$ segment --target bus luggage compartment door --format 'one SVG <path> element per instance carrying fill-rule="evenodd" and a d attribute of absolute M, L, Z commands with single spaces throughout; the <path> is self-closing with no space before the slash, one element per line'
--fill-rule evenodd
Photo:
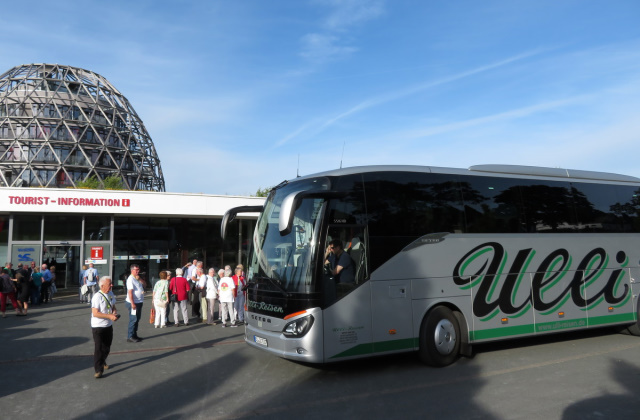
<path fill-rule="evenodd" d="M 396 281 L 371 281 L 372 286 L 373 330 L 374 352 L 379 353 L 412 350 L 414 346 L 413 339 L 413 331 L 411 303 L 411 280 L 400 280 Z"/>

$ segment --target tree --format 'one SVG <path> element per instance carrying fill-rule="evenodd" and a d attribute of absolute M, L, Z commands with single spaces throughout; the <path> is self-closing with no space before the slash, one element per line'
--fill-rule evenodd
<path fill-rule="evenodd" d="M 103 183 L 94 175 L 93 175 L 83 181 L 76 182 L 76 188 L 89 189 L 96 189 L 119 190 L 124 190 L 125 188 L 124 184 L 120 176 L 116 175 L 112 175 L 104 179 Z"/>
<path fill-rule="evenodd" d="M 93 175 L 83 181 L 76 182 L 76 188 L 89 189 L 101 189 L 101 184 L 97 177 Z"/>
<path fill-rule="evenodd" d="M 112 175 L 106 178 L 105 177 L 104 183 L 105 189 L 110 190 L 124 190 L 125 188 L 123 181 L 121 177 L 117 175 Z"/>
<path fill-rule="evenodd" d="M 268 187 L 263 189 L 259 188 L 254 196 L 257 197 L 267 197 L 269 193 L 273 188 L 274 187 Z"/>

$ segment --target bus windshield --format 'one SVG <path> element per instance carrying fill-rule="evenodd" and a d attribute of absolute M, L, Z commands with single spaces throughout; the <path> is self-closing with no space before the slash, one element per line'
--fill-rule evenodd
<path fill-rule="evenodd" d="M 280 211 L 283 201 L 288 195 L 303 191 L 326 191 L 329 187 L 329 180 L 325 178 L 316 178 L 289 183 L 272 191 L 268 198 L 263 211 L 258 220 L 253 239 L 253 245 L 249 261 L 248 281 L 257 281 L 261 279 L 267 279 L 278 289 L 284 292 L 303 293 L 310 293 L 315 292 L 317 288 L 312 273 L 318 240 L 320 224 L 326 201 L 321 198 L 313 198 L 303 199 L 300 204 L 295 210 L 292 228 L 288 234 L 282 235 L 279 229 L 279 219 Z"/>

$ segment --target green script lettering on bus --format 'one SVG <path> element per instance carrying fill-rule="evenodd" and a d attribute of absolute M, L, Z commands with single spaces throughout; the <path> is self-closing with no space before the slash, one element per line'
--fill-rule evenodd
<path fill-rule="evenodd" d="M 253 309 L 257 309 L 267 311 L 281 313 L 283 313 L 283 308 L 272 304 L 268 304 L 264 302 L 257 302 L 250 300 L 248 302 L 248 307 Z"/>
<path fill-rule="evenodd" d="M 474 294 L 473 311 L 475 316 L 481 318 L 490 315 L 497 308 L 504 314 L 510 315 L 525 311 L 532 305 L 535 310 L 543 311 L 563 305 L 569 295 L 576 307 L 585 308 L 602 299 L 612 306 L 625 300 L 630 294 L 629 284 L 624 284 L 620 294 L 616 294 L 619 284 L 626 274 L 623 268 L 628 263 L 625 251 L 619 251 L 616 256 L 616 260 L 622 267 L 612 270 L 607 282 L 601 289 L 586 299 L 583 295 L 584 289 L 601 275 L 607 266 L 609 259 L 604 248 L 596 248 L 588 252 L 578 265 L 572 279 L 561 293 L 553 299 L 547 301 L 544 297 L 544 292 L 554 286 L 570 270 L 572 258 L 568 251 L 562 248 L 554 250 L 545 258 L 535 270 L 528 270 L 528 266 L 536 252 L 531 248 L 519 250 L 499 291 L 497 287 L 506 258 L 505 250 L 502 245 L 496 242 L 487 242 L 474 248 L 461 258 L 454 268 L 453 277 L 454 283 L 464 289 L 478 286 Z M 529 295 L 522 302 L 513 302 L 525 272 L 533 272 Z M 475 273 L 469 274 L 464 271 L 473 261 L 482 265 Z M 491 300 L 496 293 L 497 297 Z"/>

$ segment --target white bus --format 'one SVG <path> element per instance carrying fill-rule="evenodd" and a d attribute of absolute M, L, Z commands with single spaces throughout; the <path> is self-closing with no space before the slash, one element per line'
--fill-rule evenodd
<path fill-rule="evenodd" d="M 462 355 L 469 355 L 474 343 L 612 325 L 639 336 L 638 308 L 640 245 L 640 179 L 622 175 L 586 171 L 504 165 L 478 165 L 467 170 L 416 166 L 378 166 L 345 168 L 286 181 L 272 189 L 264 206 L 230 209 L 221 228 L 239 212 L 260 211 L 248 264 L 246 343 L 287 359 L 313 363 L 324 363 L 374 355 L 418 350 L 421 360 L 433 366 L 446 366 Z M 331 240 L 340 239 L 351 263 L 352 278 L 337 280 L 325 266 L 325 249 Z"/>

